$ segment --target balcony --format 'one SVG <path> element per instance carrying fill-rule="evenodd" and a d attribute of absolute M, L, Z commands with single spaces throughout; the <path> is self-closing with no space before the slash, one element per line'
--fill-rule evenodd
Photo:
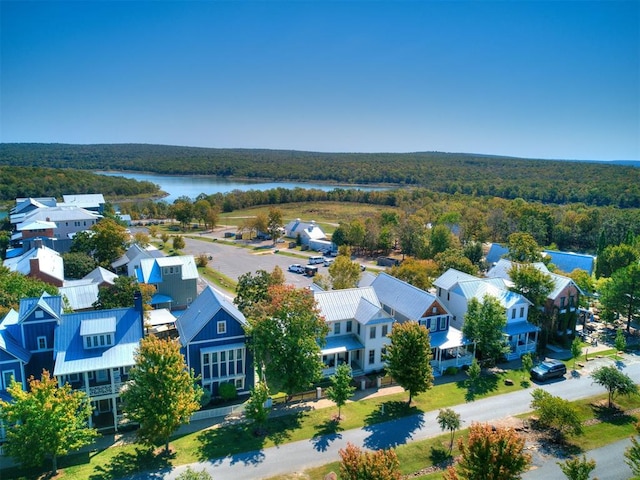
<path fill-rule="evenodd" d="M 95 386 L 89 388 L 89 397 L 93 399 L 96 397 L 111 395 L 115 394 L 119 394 L 121 388 L 127 382 L 116 382 L 118 383 Z"/>

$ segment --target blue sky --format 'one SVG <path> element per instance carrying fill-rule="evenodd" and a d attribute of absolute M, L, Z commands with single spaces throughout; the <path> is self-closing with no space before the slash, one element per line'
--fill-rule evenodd
<path fill-rule="evenodd" d="M 498 1 L 290 2 L 129 1 L 1 1 L 0 140 L 4 142 L 113 143 L 149 143 L 213 147 L 290 149 L 332 152 L 382 152 L 447 151 L 564 159 L 640 159 L 640 1 Z"/>

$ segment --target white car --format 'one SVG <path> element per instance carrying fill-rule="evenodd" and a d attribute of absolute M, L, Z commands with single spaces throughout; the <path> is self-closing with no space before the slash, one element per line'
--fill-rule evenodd
<path fill-rule="evenodd" d="M 327 267 L 334 263 L 334 259 L 332 258 L 325 258 L 323 264 L 326 268 Z"/>
<path fill-rule="evenodd" d="M 298 264 L 293 264 L 289 266 L 288 269 L 290 272 L 299 273 L 304 273 L 305 271 L 304 267 L 302 265 Z"/>

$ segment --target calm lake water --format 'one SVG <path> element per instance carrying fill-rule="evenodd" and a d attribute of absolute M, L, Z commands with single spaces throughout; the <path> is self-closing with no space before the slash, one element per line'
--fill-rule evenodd
<path fill-rule="evenodd" d="M 232 180 L 221 177 L 209 176 L 192 176 L 164 175 L 144 173 L 114 172 L 95 172 L 103 175 L 114 176 L 120 176 L 141 181 L 148 181 L 160 186 L 161 190 L 166 191 L 169 195 L 161 200 L 171 203 L 180 196 L 186 196 L 192 199 L 203 193 L 207 195 L 218 193 L 226 193 L 236 190 L 246 191 L 251 190 L 265 190 L 279 188 L 292 189 L 296 188 L 315 189 L 330 191 L 336 188 L 351 188 L 363 190 L 384 190 L 391 187 L 380 187 L 326 184 L 294 182 L 256 182 Z"/>

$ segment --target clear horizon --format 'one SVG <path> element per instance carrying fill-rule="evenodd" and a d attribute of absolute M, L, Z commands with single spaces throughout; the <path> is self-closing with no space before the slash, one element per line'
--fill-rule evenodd
<path fill-rule="evenodd" d="M 277 1 L 269 2 L 22 1 L 0 1 L 0 85 L 0 143 L 120 144 L 129 143 L 216 148 L 268 149 L 334 153 L 389 153 L 444 152 L 561 160 L 640 161 L 640 1 L 478 2 L 464 1 L 332 2 Z"/>

